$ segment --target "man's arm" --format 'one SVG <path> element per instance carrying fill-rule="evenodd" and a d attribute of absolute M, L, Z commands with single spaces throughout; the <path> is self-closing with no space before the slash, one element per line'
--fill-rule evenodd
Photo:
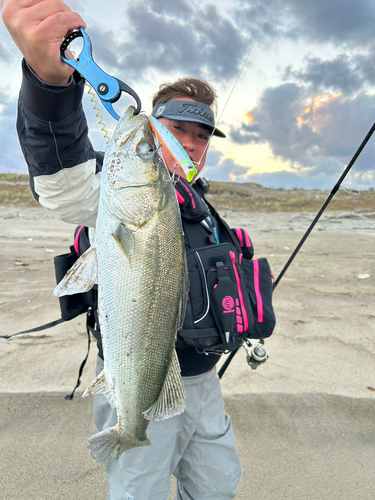
<path fill-rule="evenodd" d="M 36 199 L 46 208 L 64 221 L 94 227 L 99 199 L 100 181 L 100 173 L 104 154 L 95 152 L 89 139 L 86 119 L 81 104 L 84 82 L 75 72 L 69 85 L 65 86 L 54 86 L 41 82 L 23 60 L 23 80 L 20 93 L 18 110 L 17 129 L 22 150 L 29 169 L 30 186 Z"/>
<path fill-rule="evenodd" d="M 2 17 L 13 39 L 25 57 L 23 64 L 23 80 L 19 101 L 17 128 L 21 145 L 30 172 L 30 185 L 35 197 L 45 207 L 67 222 L 76 223 L 93 227 L 95 223 L 99 197 L 100 173 L 103 155 L 94 151 L 87 135 L 88 129 L 81 103 L 84 81 L 69 67 L 60 60 L 60 48 L 63 38 L 73 29 L 79 26 L 86 27 L 83 19 L 60 0 L 35 2 L 35 0 L 1 0 Z"/>

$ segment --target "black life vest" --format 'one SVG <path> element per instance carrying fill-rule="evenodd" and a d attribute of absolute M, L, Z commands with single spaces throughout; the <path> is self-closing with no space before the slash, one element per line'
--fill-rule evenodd
<path fill-rule="evenodd" d="M 176 348 L 195 347 L 198 352 L 219 353 L 228 352 L 237 349 L 242 338 L 263 339 L 271 335 L 275 326 L 275 317 L 272 305 L 272 278 L 270 268 L 266 258 L 255 259 L 251 240 L 244 229 L 231 229 L 205 198 L 208 182 L 199 178 L 192 187 L 186 180 L 177 177 L 175 188 L 180 207 L 189 273 L 189 296 L 183 328 L 178 333 Z M 91 308 L 92 312 L 88 317 L 87 327 L 98 341 L 99 355 L 103 357 L 97 310 L 97 288 L 85 293 L 59 298 L 62 318 L 68 321 Z M 78 258 L 90 245 L 87 227 L 77 227 L 75 234 L 75 240 L 70 253 L 54 258 L 56 279 L 58 283 Z"/>
<path fill-rule="evenodd" d="M 189 274 L 189 296 L 183 328 L 178 333 L 177 347 L 193 346 L 200 352 L 209 352 L 222 353 L 237 349 L 242 338 L 263 339 L 271 335 L 275 326 L 275 317 L 272 305 L 272 274 L 266 258 L 254 259 L 253 245 L 246 231 L 242 229 L 232 230 L 205 198 L 205 180 L 199 180 L 192 186 L 180 177 L 175 186 L 179 202 L 185 238 L 185 243 Z"/>

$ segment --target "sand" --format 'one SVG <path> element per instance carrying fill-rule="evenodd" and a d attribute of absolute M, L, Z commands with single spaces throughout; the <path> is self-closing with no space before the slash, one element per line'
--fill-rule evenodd
<path fill-rule="evenodd" d="M 299 500 L 306 499 L 351 500 L 375 498 L 374 464 L 375 450 L 375 221 L 328 212 L 312 233 L 273 294 L 277 325 L 273 335 L 266 343 L 271 359 L 254 371 L 247 365 L 244 350 L 238 352 L 221 381 L 227 410 L 233 421 L 237 444 L 243 467 L 243 474 L 236 499 Z M 96 355 L 94 343 L 77 395 L 73 401 L 63 399 L 75 386 L 79 366 L 87 352 L 87 338 L 84 327 L 85 317 L 81 317 L 41 332 L 0 340 L 0 498 L 6 500 L 61 499 L 105 499 L 108 491 L 104 470 L 90 456 L 86 447 L 88 438 L 96 431 L 92 420 L 92 399 L 79 397 L 93 377 Z M 1 274 L 0 307 L 0 335 L 8 335 L 52 321 L 60 317 L 58 302 L 52 293 L 54 286 L 53 256 L 67 252 L 72 242 L 74 227 L 57 220 L 42 209 L 3 207 L 0 211 L 0 264 Z M 233 227 L 244 226 L 252 237 L 257 257 L 267 257 L 276 277 L 312 219 L 312 213 L 279 213 L 269 214 L 227 211 L 226 219 Z"/>

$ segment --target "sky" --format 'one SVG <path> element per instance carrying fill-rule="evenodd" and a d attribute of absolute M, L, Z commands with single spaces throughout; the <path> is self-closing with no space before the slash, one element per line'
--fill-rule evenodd
<path fill-rule="evenodd" d="M 86 0 L 67 0 L 67 4 L 85 19 L 95 61 L 108 73 L 119 78 L 135 89 L 142 101 L 142 110 L 151 113 L 151 99 L 161 83 L 171 82 L 183 76 L 195 76 L 209 81 L 218 93 L 218 127 L 227 134 L 227 139 L 213 138 L 203 175 L 215 181 L 255 182 L 267 187 L 290 189 L 332 189 L 375 120 L 375 0 L 230 0 L 144 0 L 95 2 Z M 15 130 L 17 99 L 21 81 L 21 54 L 10 38 L 4 24 L 0 23 L 0 172 L 28 173 Z M 375 187 L 375 137 L 368 144 L 344 182 L 346 188 L 362 190 Z M 89 96 L 84 96 L 84 107 L 89 120 L 90 137 L 96 149 L 104 150 L 106 143 Z M 109 133 L 114 130 L 116 121 L 98 104 Z M 123 96 L 114 107 L 120 115 L 132 101 Z"/>

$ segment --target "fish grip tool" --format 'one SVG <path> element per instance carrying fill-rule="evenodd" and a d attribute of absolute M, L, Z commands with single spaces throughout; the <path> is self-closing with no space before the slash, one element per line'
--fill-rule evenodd
<path fill-rule="evenodd" d="M 63 62 L 67 64 L 76 70 L 93 88 L 97 94 L 106 110 L 117 120 L 121 118 L 114 110 L 112 104 L 118 101 L 123 91 L 132 96 L 136 102 L 135 115 L 139 113 L 141 109 L 141 102 L 139 97 L 133 89 L 125 83 L 117 78 L 111 76 L 102 70 L 94 61 L 92 54 L 92 46 L 90 38 L 84 29 L 80 27 L 68 35 L 61 44 L 60 51 L 60 56 Z M 66 51 L 72 41 L 79 37 L 83 37 L 83 46 L 82 50 L 76 59 L 68 59 L 66 56 Z"/>
<path fill-rule="evenodd" d="M 94 62 L 92 54 L 92 46 L 90 38 L 84 29 L 79 27 L 67 36 L 62 43 L 60 49 L 60 56 L 63 62 L 76 70 L 91 86 L 95 91 L 104 107 L 117 121 L 121 118 L 114 110 L 112 104 L 118 101 L 122 92 L 129 93 L 135 100 L 137 105 L 134 114 L 135 115 L 139 114 L 141 107 L 141 102 L 139 96 L 132 88 L 122 81 L 106 73 Z M 198 174 L 196 167 L 173 135 L 156 119 L 151 116 L 149 118 L 151 126 L 161 142 L 169 151 L 175 159 L 177 164 L 181 166 L 185 173 L 189 182 L 191 182 L 194 176 Z M 83 47 L 78 57 L 71 59 L 66 58 L 66 52 L 71 42 L 79 37 L 83 38 Z"/>

